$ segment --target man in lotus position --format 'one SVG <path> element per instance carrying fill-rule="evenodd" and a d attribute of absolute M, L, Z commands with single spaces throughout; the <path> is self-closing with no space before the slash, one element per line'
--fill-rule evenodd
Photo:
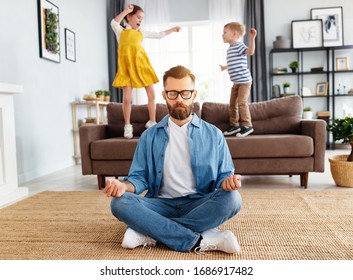
<path fill-rule="evenodd" d="M 128 226 L 122 242 L 122 247 L 132 249 L 138 246 L 153 246 L 158 242 L 162 243 L 174 250 L 184 252 L 204 252 L 208 250 L 215 250 L 231 253 L 240 252 L 240 247 L 234 234 L 230 230 L 221 231 L 216 228 L 237 214 L 240 210 L 242 202 L 241 197 L 237 189 L 241 187 L 240 175 L 234 175 L 234 168 L 231 156 L 223 134 L 218 128 L 200 119 L 192 111 L 197 92 L 194 88 L 195 84 L 195 76 L 186 68 L 182 66 L 176 66 L 164 73 L 163 80 L 164 89 L 163 96 L 169 110 L 169 115 L 165 116 L 160 122 L 145 131 L 141 136 L 136 149 L 128 177 L 124 181 L 114 180 L 107 180 L 105 192 L 108 196 L 112 196 L 111 209 L 114 216 Z M 147 190 L 146 196 L 138 195 Z"/>

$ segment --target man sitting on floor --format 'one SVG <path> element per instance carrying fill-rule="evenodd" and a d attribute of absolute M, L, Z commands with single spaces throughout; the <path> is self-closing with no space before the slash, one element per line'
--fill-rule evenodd
<path fill-rule="evenodd" d="M 157 241 L 177 251 L 187 252 L 191 251 L 202 252 L 209 250 L 217 250 L 229 253 L 240 252 L 240 247 L 234 234 L 230 230 L 220 231 L 215 228 L 236 215 L 240 210 L 242 202 L 241 197 L 237 189 L 241 187 L 240 175 L 234 175 L 234 168 L 231 156 L 223 134 L 218 128 L 200 119 L 192 111 L 197 92 L 194 88 L 195 84 L 195 76 L 186 68 L 182 66 L 176 66 L 164 73 L 163 80 L 164 89 L 163 93 L 169 112 L 158 124 L 144 131 L 139 140 L 128 177 L 123 181 L 115 180 L 108 180 L 104 191 L 108 196 L 112 196 L 111 207 L 113 215 L 128 226 L 122 242 L 122 247 L 131 249 L 140 246 L 154 246 Z M 145 197 L 138 195 L 147 190 Z"/>

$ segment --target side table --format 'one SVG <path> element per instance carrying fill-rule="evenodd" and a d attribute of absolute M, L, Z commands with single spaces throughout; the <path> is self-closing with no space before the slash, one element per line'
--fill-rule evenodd
<path fill-rule="evenodd" d="M 70 104 L 72 104 L 73 114 L 73 130 L 74 150 L 74 154 L 75 164 L 78 165 L 79 163 L 80 158 L 79 145 L 79 129 L 77 117 L 77 111 L 78 107 L 86 107 L 87 111 L 87 117 L 91 118 L 92 116 L 92 108 L 95 108 L 96 118 L 96 124 L 101 124 L 105 123 L 104 118 L 104 110 L 110 102 L 94 100 L 95 101 L 75 101 Z"/>

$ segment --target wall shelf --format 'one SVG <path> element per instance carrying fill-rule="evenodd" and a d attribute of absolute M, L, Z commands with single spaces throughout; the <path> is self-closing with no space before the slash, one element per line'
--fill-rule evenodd
<path fill-rule="evenodd" d="M 283 81 L 282 76 L 294 82 L 297 94 L 306 100 L 315 99 L 325 102 L 325 109 L 331 113 L 330 120 L 334 120 L 336 117 L 336 98 L 340 98 L 345 97 L 352 98 L 353 94 L 337 94 L 337 89 L 340 83 L 338 82 L 340 75 L 349 75 L 349 81 L 353 80 L 353 69 L 343 70 L 336 70 L 336 58 L 342 57 L 339 55 L 341 51 L 348 52 L 350 57 L 353 58 L 353 45 L 349 45 L 345 46 L 328 47 L 310 48 L 304 48 L 296 49 L 292 48 L 284 49 L 272 49 L 269 54 L 269 62 L 270 98 L 279 97 L 274 95 L 273 88 L 275 81 Z M 315 89 L 311 96 L 303 96 L 302 91 L 303 86 L 305 86 L 308 80 L 319 82 L 328 82 L 327 95 L 316 95 Z M 296 72 L 274 73 L 274 62 L 283 61 L 287 59 L 287 66 L 290 60 L 297 60 L 299 63 L 299 68 Z M 323 71 L 310 71 L 310 66 L 314 66 L 313 61 L 322 63 Z M 349 88 L 344 88 L 345 92 L 348 93 Z M 348 103 L 353 105 L 353 101 Z"/>

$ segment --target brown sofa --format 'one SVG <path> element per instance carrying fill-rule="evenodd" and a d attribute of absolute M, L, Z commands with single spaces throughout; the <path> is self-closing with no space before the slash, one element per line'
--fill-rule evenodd
<path fill-rule="evenodd" d="M 244 175 L 300 175 L 300 185 L 307 188 L 308 184 L 308 172 L 324 172 L 324 158 L 326 143 L 326 123 L 322 120 L 302 120 L 302 99 L 298 96 L 292 96 L 249 104 L 254 130 L 252 134 L 243 138 L 232 136 L 226 138 L 233 160 L 236 173 Z M 148 112 L 147 105 L 132 105 L 131 121 L 134 129 L 134 139 L 127 139 L 123 138 L 123 129 L 124 125 L 122 109 L 122 103 L 112 103 L 107 106 L 108 125 L 86 125 L 80 127 L 80 140 L 82 171 L 83 175 L 98 175 L 98 188 L 105 188 L 105 176 L 127 176 L 136 146 L 145 124 L 148 120 Z M 201 111 L 199 103 L 195 104 L 194 112 L 204 120 L 215 125 L 223 131 L 228 128 L 228 104 L 204 102 Z M 161 120 L 168 112 L 166 104 L 156 104 L 156 111 L 157 122 Z"/>

